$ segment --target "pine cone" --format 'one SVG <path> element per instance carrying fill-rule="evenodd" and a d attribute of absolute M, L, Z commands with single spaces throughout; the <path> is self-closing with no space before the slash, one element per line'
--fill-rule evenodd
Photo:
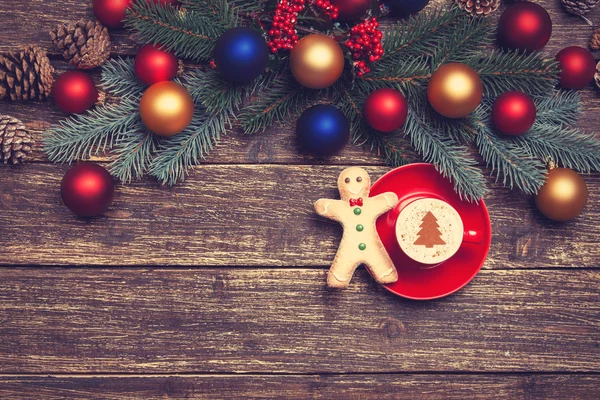
<path fill-rule="evenodd" d="M 596 67 L 596 72 L 594 78 L 595 78 L 595 82 L 598 88 L 600 88 L 600 62 L 599 62 Z"/>
<path fill-rule="evenodd" d="M 85 21 L 81 20 L 74 24 L 63 24 L 56 26 L 58 27 L 49 33 L 55 48 L 62 52 L 63 57 L 70 62 L 70 64 L 80 69 L 91 69 L 100 66 L 106 62 L 110 55 L 111 42 L 107 28 L 97 21 Z"/>
<path fill-rule="evenodd" d="M 29 131 L 25 127 L 21 121 L 13 117 L 5 115 L 0 115 L 0 160 L 3 160 L 4 164 L 8 164 L 9 160 L 13 164 L 18 164 L 23 161 L 32 150 L 34 142 Z"/>
<path fill-rule="evenodd" d="M 600 28 L 596 28 L 598 29 L 595 29 L 591 39 L 590 40 L 589 46 L 591 50 L 600 50 Z"/>
<path fill-rule="evenodd" d="M 561 0 L 563 7 L 570 13 L 575 15 L 582 16 L 590 12 L 597 4 L 600 0 Z"/>
<path fill-rule="evenodd" d="M 20 51 L 15 51 L 0 56 L 0 100 L 5 99 L 9 99 L 14 101 L 41 100 L 47 98 L 50 94 L 54 80 L 53 76 L 54 70 L 44 50 L 36 46 L 29 46 Z"/>
<path fill-rule="evenodd" d="M 456 4 L 463 10 L 464 10 L 473 16 L 481 15 L 486 16 L 494 12 L 499 8 L 501 1 L 499 0 L 455 0 Z"/>

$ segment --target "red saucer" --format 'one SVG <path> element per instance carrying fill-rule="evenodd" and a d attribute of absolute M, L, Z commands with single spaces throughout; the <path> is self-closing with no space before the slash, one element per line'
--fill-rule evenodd
<path fill-rule="evenodd" d="M 393 170 L 381 177 L 371 188 L 370 197 L 386 192 L 395 192 L 401 200 L 397 206 L 377 220 L 377 230 L 398 271 L 398 282 L 383 286 L 393 293 L 406 298 L 417 300 L 431 300 L 450 295 L 468 284 L 477 274 L 485 262 L 491 243 L 491 224 L 487 208 L 483 200 L 478 203 L 468 203 L 460 200 L 453 188 L 453 184 L 439 173 L 433 165 L 421 163 L 404 166 Z M 435 198 L 445 201 L 455 208 L 463 220 L 465 231 L 475 231 L 481 234 L 481 243 L 463 243 L 457 253 L 445 262 L 435 266 L 421 264 L 407 257 L 401 250 L 395 238 L 395 224 L 400 211 L 410 203 L 421 198 Z"/>

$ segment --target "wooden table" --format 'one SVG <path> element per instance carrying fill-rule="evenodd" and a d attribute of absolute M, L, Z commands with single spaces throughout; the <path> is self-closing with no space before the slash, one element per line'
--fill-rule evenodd
<path fill-rule="evenodd" d="M 241 397 L 343 399 L 449 398 L 566 399 L 600 397 L 600 174 L 584 177 L 592 193 L 584 215 L 571 223 L 555 224 L 537 214 L 531 198 L 495 185 L 486 200 L 491 213 L 494 235 L 488 262 L 474 281 L 459 293 L 439 301 L 417 302 L 404 300 L 384 291 L 361 268 L 347 291 L 328 291 L 325 286 L 326 273 L 342 234 L 338 224 L 317 217 L 311 205 L 316 198 L 336 196 L 335 179 L 345 165 L 364 165 L 375 179 L 389 170 L 375 154 L 350 146 L 326 165 L 297 154 L 292 126 L 283 126 L 249 138 L 236 131 L 224 138 L 208 159 L 194 170 L 183 185 L 167 189 L 148 179 L 118 188 L 115 204 L 103 217 L 90 220 L 76 219 L 61 203 L 58 184 L 68 167 L 50 164 L 38 147 L 31 162 L 19 167 L 0 167 L 0 397 L 13 399 L 54 398 L 237 398 Z M 89 1 L 2 1 L 0 8 L 0 52 L 32 43 L 50 48 L 48 30 L 59 23 L 93 17 Z M 546 49 L 549 55 L 570 44 L 585 45 L 592 32 L 583 22 L 561 10 L 558 0 L 541 2 L 552 13 L 555 34 Z M 34 133 L 39 144 L 47 127 L 65 117 L 50 102 L 23 104 L 0 103 L 0 113 L 19 117 Z M 600 95 L 591 87 L 583 92 L 585 109 L 580 125 L 594 131 L 600 124 Z M 115 55 L 135 55 L 136 44 L 125 32 L 113 33 Z M 51 59 L 59 72 L 68 66 L 56 53 Z M 599 11 L 590 17 L 600 23 Z"/>

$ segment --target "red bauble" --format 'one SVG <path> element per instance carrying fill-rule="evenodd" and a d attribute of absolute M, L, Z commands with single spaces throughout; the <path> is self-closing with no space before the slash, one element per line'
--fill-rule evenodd
<path fill-rule="evenodd" d="M 501 132 L 507 135 L 520 135 L 530 130 L 536 120 L 537 112 L 536 107 L 531 97 L 521 92 L 516 91 L 512 91 L 503 94 L 497 98 L 494 104 L 492 112 L 492 121 L 496 128 Z"/>
<path fill-rule="evenodd" d="M 373 5 L 374 1 L 372 0 L 331 0 L 331 4 L 338 8 L 339 11 L 338 14 L 339 15 L 338 19 L 343 22 L 352 22 L 365 15 L 368 9 Z"/>
<path fill-rule="evenodd" d="M 126 11 L 132 2 L 132 0 L 93 0 L 93 8 L 96 18 L 105 25 L 110 28 L 114 28 L 116 29 L 125 27 L 123 21 L 126 16 Z"/>
<path fill-rule="evenodd" d="M 114 191 L 114 183 L 109 173 L 102 167 L 93 163 L 82 163 L 76 165 L 67 172 L 64 177 L 61 184 L 61 193 L 64 204 L 74 213 L 81 217 L 92 217 L 104 213 L 112 203 Z"/>
<path fill-rule="evenodd" d="M 556 57 L 560 64 L 561 69 L 560 82 L 561 86 L 567 89 L 582 89 L 593 81 L 596 70 L 596 62 L 593 56 L 588 50 L 578 46 L 572 46 L 564 49 L 559 52 Z"/>
<path fill-rule="evenodd" d="M 544 8 L 537 4 L 529 2 L 517 2 L 506 9 L 503 13 L 498 24 L 498 35 L 500 43 L 503 47 L 513 49 L 518 49 L 530 51 L 536 51 L 541 49 L 546 45 L 550 38 L 552 33 L 552 22 L 548 13 Z"/>
<path fill-rule="evenodd" d="M 149 44 L 143 47 L 138 53 L 135 59 L 135 71 L 139 79 L 146 84 L 151 85 L 159 82 L 172 80 L 177 76 L 178 70 L 178 60 L 173 53 L 161 49 L 157 46 Z"/>
<path fill-rule="evenodd" d="M 364 112 L 367 123 L 376 130 L 382 132 L 391 132 L 399 128 L 405 123 L 408 113 L 408 105 L 404 96 L 397 90 L 386 88 L 376 90 L 370 94 L 364 106 Z"/>
<path fill-rule="evenodd" d="M 53 86 L 52 93 L 55 104 L 63 111 L 69 113 L 82 113 L 94 106 L 98 99 L 98 92 L 92 79 L 86 74 L 80 71 L 67 71 L 58 77 Z"/>

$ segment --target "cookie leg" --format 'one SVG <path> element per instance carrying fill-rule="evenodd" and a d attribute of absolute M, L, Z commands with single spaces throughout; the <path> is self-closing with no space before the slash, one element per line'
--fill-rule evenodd
<path fill-rule="evenodd" d="M 369 269 L 377 282 L 382 284 L 395 283 L 398 279 L 398 275 L 394 265 L 392 261 L 389 256 L 385 250 L 380 250 L 382 251 L 375 252 L 371 255 L 369 255 L 366 265 Z"/>
<path fill-rule="evenodd" d="M 328 272 L 327 285 L 332 288 L 343 289 L 348 287 L 355 270 L 360 265 L 359 261 L 350 259 L 346 256 L 340 256 L 339 253 L 334 260 L 333 264 Z"/>

